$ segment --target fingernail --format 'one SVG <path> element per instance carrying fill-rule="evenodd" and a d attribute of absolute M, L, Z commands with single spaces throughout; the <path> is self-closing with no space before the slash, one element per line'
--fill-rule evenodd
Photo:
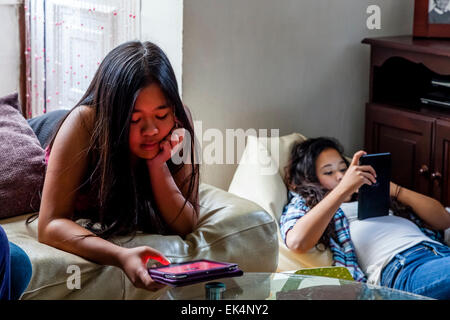
<path fill-rule="evenodd" d="M 170 261 L 160 256 L 151 256 L 152 259 L 157 261 L 163 264 L 163 265 L 167 265 L 170 264 Z"/>

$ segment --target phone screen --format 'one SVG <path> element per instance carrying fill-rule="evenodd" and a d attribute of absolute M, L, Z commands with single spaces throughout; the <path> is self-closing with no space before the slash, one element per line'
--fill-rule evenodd
<path fill-rule="evenodd" d="M 190 272 L 195 271 L 209 270 L 215 268 L 219 268 L 225 266 L 225 264 L 218 263 L 214 262 L 204 261 L 197 261 L 199 262 L 195 262 L 182 265 L 164 267 L 162 268 L 158 268 L 159 271 L 170 273 L 174 273 L 174 274 Z"/>

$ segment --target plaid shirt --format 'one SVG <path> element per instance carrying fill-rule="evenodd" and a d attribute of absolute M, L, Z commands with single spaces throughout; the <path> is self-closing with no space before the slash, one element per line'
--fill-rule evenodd
<path fill-rule="evenodd" d="M 337 237 L 337 241 L 330 239 L 329 247 L 333 255 L 333 265 L 347 267 L 355 280 L 362 282 L 366 282 L 367 278 L 358 264 L 354 246 L 350 237 L 350 232 L 349 223 L 342 209 L 339 207 L 333 218 Z M 306 204 L 302 196 L 294 192 L 290 191 L 288 196 L 290 202 L 285 206 L 280 219 L 280 228 L 282 239 L 286 244 L 286 232 L 293 228 L 298 219 L 304 216 L 310 209 Z M 411 220 L 417 224 L 424 234 L 437 241 L 443 242 L 443 235 L 441 233 L 427 229 L 423 226 L 423 222 L 416 216 L 411 214 Z"/>

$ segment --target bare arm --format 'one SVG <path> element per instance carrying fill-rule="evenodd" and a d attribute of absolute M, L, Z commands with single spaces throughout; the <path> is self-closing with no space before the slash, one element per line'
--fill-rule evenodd
<path fill-rule="evenodd" d="M 348 195 L 340 189 L 336 188 L 328 194 L 328 195 L 301 218 L 299 219 L 291 230 L 287 232 L 286 239 L 286 243 L 289 248 L 303 254 L 308 251 L 316 245 L 336 212 L 344 200 Z"/>
<path fill-rule="evenodd" d="M 450 227 L 450 213 L 448 213 L 441 203 L 435 199 L 405 188 L 401 187 L 400 191 L 398 195 L 398 201 L 406 205 L 410 206 L 417 215 L 430 227 L 435 230 L 444 230 Z M 391 182 L 391 186 L 390 190 L 391 196 L 395 196 L 397 190 L 397 185 Z"/>
<path fill-rule="evenodd" d="M 89 130 L 82 123 L 92 123 L 92 110 L 87 107 L 79 107 L 69 115 L 60 129 L 54 142 L 50 156 L 44 184 L 38 223 L 38 238 L 40 242 L 80 256 L 99 264 L 116 266 L 122 268 L 135 286 L 153 290 L 161 287 L 152 281 L 146 270 L 146 259 L 151 256 L 163 257 L 160 253 L 150 247 L 141 247 L 130 249 L 123 248 L 101 238 L 95 236 L 91 232 L 72 221 L 76 198 L 76 191 L 81 183 L 87 167 L 87 150 L 90 138 Z"/>
<path fill-rule="evenodd" d="M 116 258 L 120 248 L 104 240 L 94 237 L 81 237 L 85 236 L 93 236 L 91 232 L 75 223 L 71 219 L 74 211 L 76 191 L 81 182 L 87 167 L 87 151 L 89 139 L 88 131 L 82 124 L 82 120 L 90 117 L 90 110 L 85 107 L 81 107 L 76 109 L 69 115 L 60 129 L 53 144 L 48 165 L 44 184 L 38 224 L 38 235 L 39 241 L 58 248 L 84 257 L 99 264 L 118 265 Z"/>
<path fill-rule="evenodd" d="M 199 213 L 199 200 L 198 196 L 199 186 L 199 176 L 198 173 L 195 177 L 193 189 L 192 194 L 188 197 L 189 185 L 189 180 L 192 174 L 194 169 L 192 164 L 184 164 L 180 170 L 173 176 L 176 184 L 183 195 L 194 207 L 196 213 Z M 190 111 L 188 107 L 184 105 L 184 107 L 192 128 L 194 127 L 192 116 Z M 195 151 L 193 155 L 194 157 L 194 167 L 199 165 L 197 160 Z M 191 137 L 192 141 L 195 142 L 195 137 Z M 186 144 L 191 142 L 189 141 L 185 141 Z"/>
<path fill-rule="evenodd" d="M 149 167 L 149 171 L 154 198 L 159 211 L 162 215 L 164 219 L 174 231 L 183 236 L 191 232 L 197 223 L 197 217 L 196 210 L 191 202 L 187 201 L 185 206 L 184 206 L 186 198 L 180 190 L 175 181 L 166 164 L 164 162 L 160 167 L 154 166 Z"/>
<path fill-rule="evenodd" d="M 191 164 L 183 164 L 182 168 L 173 177 L 164 160 L 169 159 L 171 150 L 179 143 L 183 142 L 182 137 L 179 141 L 175 141 L 171 146 L 169 141 L 164 142 L 165 146 L 158 159 L 148 161 L 149 174 L 156 204 L 164 219 L 174 231 L 183 236 L 191 232 L 197 224 L 199 208 L 198 205 L 198 190 L 199 182 L 197 177 L 195 178 L 193 191 L 188 199 L 189 182 L 187 182 L 193 170 Z M 192 125 L 192 119 L 189 111 L 186 106 L 185 108 Z"/>

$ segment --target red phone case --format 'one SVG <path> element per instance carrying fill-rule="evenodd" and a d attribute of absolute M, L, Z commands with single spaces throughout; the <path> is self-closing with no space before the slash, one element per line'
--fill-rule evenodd
<path fill-rule="evenodd" d="M 202 259 L 193 261 L 174 264 L 148 269 L 150 275 L 155 281 L 175 286 L 182 286 L 195 283 L 221 278 L 239 276 L 243 274 L 242 270 L 240 270 L 237 264 L 206 260 Z"/>

